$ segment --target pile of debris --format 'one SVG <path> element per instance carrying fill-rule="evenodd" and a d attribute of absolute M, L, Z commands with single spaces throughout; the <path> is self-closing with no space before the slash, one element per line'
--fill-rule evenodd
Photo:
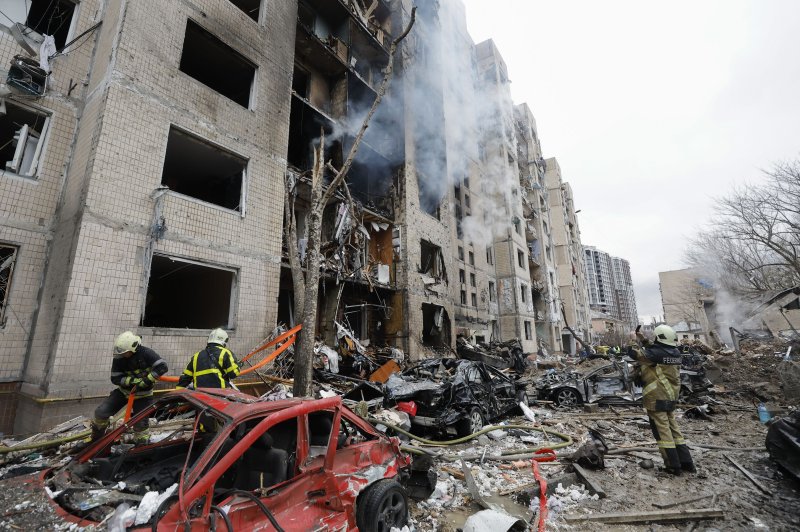
<path fill-rule="evenodd" d="M 501 369 L 513 368 L 517 373 L 522 374 L 529 368 L 528 360 L 522 348 L 521 342 L 517 338 L 504 342 L 496 342 L 471 344 L 462 336 L 457 337 L 457 354 L 459 358 L 480 362 Z"/>

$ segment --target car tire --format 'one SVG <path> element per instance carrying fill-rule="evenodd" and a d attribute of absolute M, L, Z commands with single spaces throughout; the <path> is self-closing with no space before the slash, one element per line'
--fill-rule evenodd
<path fill-rule="evenodd" d="M 401 485 L 394 479 L 384 479 L 376 482 L 367 488 L 358 498 L 356 506 L 356 522 L 359 530 L 365 532 L 388 532 L 393 528 L 402 528 L 407 524 L 409 519 L 407 494 Z"/>
<path fill-rule="evenodd" d="M 476 407 L 472 407 L 465 418 L 457 422 L 456 426 L 456 430 L 459 437 L 465 437 L 475 433 L 483 428 L 485 421 L 482 413 L 480 409 Z"/>
<path fill-rule="evenodd" d="M 559 388 L 553 392 L 554 401 L 557 406 L 564 407 L 571 407 L 581 405 L 582 400 L 578 391 L 572 388 Z"/>

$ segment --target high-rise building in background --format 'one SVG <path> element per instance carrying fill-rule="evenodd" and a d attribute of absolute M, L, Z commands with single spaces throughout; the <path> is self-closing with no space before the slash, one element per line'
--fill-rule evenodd
<path fill-rule="evenodd" d="M 595 319 L 601 320 L 604 324 L 601 331 L 608 331 L 612 323 L 616 328 L 623 327 L 622 333 L 630 332 L 637 326 L 639 322 L 629 262 L 623 258 L 615 257 L 593 246 L 584 246 L 585 266 L 589 297 L 589 303 Z"/>

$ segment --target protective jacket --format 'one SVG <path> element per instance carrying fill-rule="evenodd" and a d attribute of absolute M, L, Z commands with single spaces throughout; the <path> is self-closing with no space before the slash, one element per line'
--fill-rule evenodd
<path fill-rule="evenodd" d="M 680 386 L 681 353 L 676 347 L 668 346 L 657 342 L 645 347 L 634 346 L 632 349 L 640 365 L 642 381 L 644 382 L 643 395 L 643 405 L 646 410 L 661 412 L 670 412 L 674 410 L 677 403 Z"/>
<path fill-rule="evenodd" d="M 111 382 L 116 385 L 122 394 L 127 398 L 131 392 L 135 388 L 134 397 L 147 397 L 153 395 L 153 387 L 158 378 L 169 370 L 167 364 L 153 349 L 140 345 L 135 348 L 134 354 L 129 357 L 115 356 L 112 363 L 111 374 Z"/>
<path fill-rule="evenodd" d="M 218 344 L 207 344 L 205 349 L 194 354 L 180 378 L 177 387 L 184 388 L 192 384 L 195 389 L 202 387 L 211 388 L 225 388 L 230 387 L 230 381 L 239 375 L 240 369 L 232 352 L 225 347 Z"/>

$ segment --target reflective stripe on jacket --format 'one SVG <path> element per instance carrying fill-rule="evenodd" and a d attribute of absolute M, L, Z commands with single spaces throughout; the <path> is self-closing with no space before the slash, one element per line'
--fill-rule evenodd
<path fill-rule="evenodd" d="M 131 391 L 135 386 L 134 397 L 145 397 L 153 395 L 153 387 L 158 378 L 169 370 L 167 364 L 153 349 L 139 345 L 131 357 L 115 356 L 112 363 L 111 374 L 111 380 L 126 397 L 130 395 Z"/>
<path fill-rule="evenodd" d="M 187 365 L 177 384 L 177 388 L 186 388 L 190 383 L 196 388 L 226 388 L 230 386 L 230 381 L 239 375 L 240 369 L 232 352 L 227 348 L 217 344 L 208 344 L 205 349 L 194 354 Z"/>
<path fill-rule="evenodd" d="M 681 354 L 677 348 L 656 343 L 645 347 L 633 347 L 637 360 L 640 364 L 642 379 L 644 383 L 643 394 L 643 405 L 645 409 L 655 411 L 673 411 L 677 402 L 680 388 L 680 376 Z"/>

